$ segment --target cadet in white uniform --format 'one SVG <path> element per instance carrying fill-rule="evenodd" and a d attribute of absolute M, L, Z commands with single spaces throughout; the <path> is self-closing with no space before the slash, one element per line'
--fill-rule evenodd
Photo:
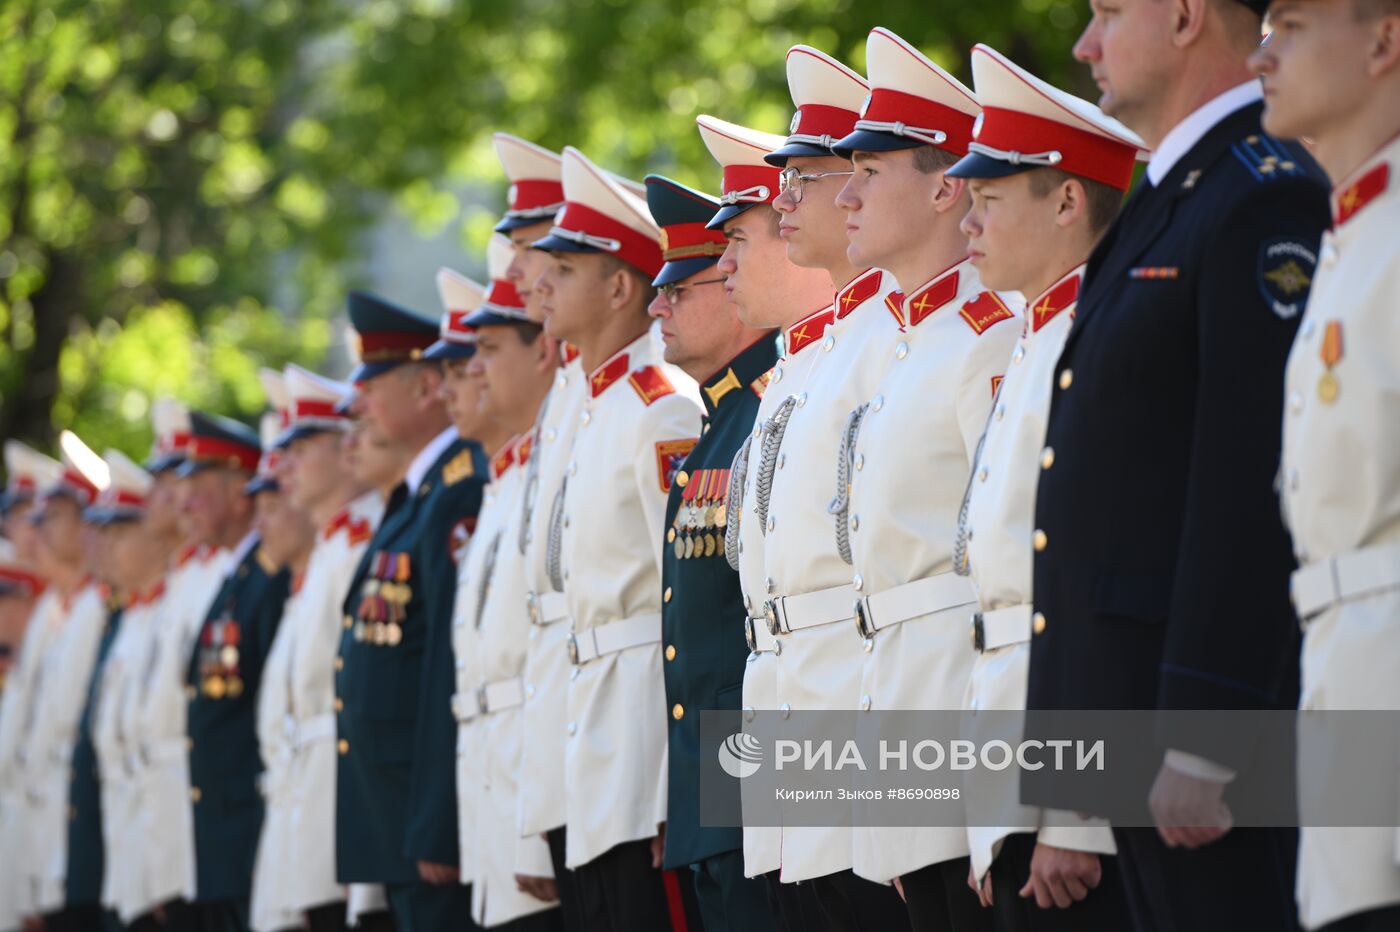
<path fill-rule="evenodd" d="M 454 647 L 458 662 L 457 717 L 469 719 L 460 734 L 475 783 L 459 782 L 459 799 L 472 798 L 473 819 L 462 831 L 463 863 L 473 865 L 473 919 L 483 927 L 549 930 L 564 927 L 555 902 L 536 895 L 536 885 L 517 886 L 516 875 L 553 879 L 548 842 L 538 834 L 516 836 L 517 786 L 524 734 L 520 711 L 525 699 L 524 667 L 531 628 L 524 578 L 525 560 L 519 545 L 522 527 L 521 499 L 533 442 L 532 430 L 541 403 L 551 387 L 558 349 L 528 317 L 516 287 L 505 277 L 514 255 L 508 238 L 497 234 L 487 249 L 492 283 L 483 303 L 464 323 L 475 330 L 477 348 L 468 369 L 478 386 L 477 418 L 484 422 L 481 433 L 517 432 L 499 444 L 492 461 L 492 480 L 472 548 L 474 566 L 464 575 L 454 616 Z"/>
<path fill-rule="evenodd" d="M 57 591 L 49 588 L 36 600 L 20 644 L 17 660 L 7 676 L 6 688 L 0 703 L 0 850 L 16 852 L 24 849 L 26 803 L 20 768 L 23 742 L 36 693 L 35 676 L 49 637 L 55 629 L 52 620 L 61 599 Z M 30 510 L 38 489 L 48 487 L 59 481 L 63 471 L 60 463 L 12 439 L 5 444 L 5 455 L 9 484 L 6 491 L 7 507 L 25 506 L 24 510 Z M 23 871 L 25 858 L 11 857 L 0 868 L 0 930 L 19 929 L 23 917 L 19 907 L 24 888 Z M 36 569 L 43 571 L 43 565 L 36 563 Z"/>
<path fill-rule="evenodd" d="M 962 706 L 971 711 L 1024 709 L 1031 634 L 1031 556 L 1048 543 L 1043 533 L 1033 533 L 1035 492 L 1056 363 L 1070 328 L 1088 254 L 1116 212 L 1144 147 L 1138 136 L 1091 105 L 1040 80 L 990 48 L 977 45 L 972 56 L 977 95 L 988 113 L 974 134 L 970 154 L 948 173 L 969 180 L 974 206 L 963 222 L 975 264 L 987 285 L 1029 296 L 1019 338 L 978 453 L 960 522 L 954 560 L 976 585 L 979 611 L 973 618 L 975 661 Z M 1020 805 L 1016 775 L 979 772 L 964 788 L 970 800 L 985 800 L 985 814 L 968 827 L 973 875 L 1005 928 L 1120 929 L 1130 923 L 1114 858 L 1112 834 L 1105 823 L 1087 823 L 1074 813 L 1050 813 Z M 980 731 L 974 716 L 971 731 L 980 741 L 1021 737 L 1015 718 L 997 718 L 998 727 Z M 1006 815 L 999 827 L 989 816 Z"/>
<path fill-rule="evenodd" d="M 1400 710 L 1400 490 L 1400 443 L 1395 416 L 1400 394 L 1400 322 L 1395 311 L 1400 282 L 1400 72 L 1393 40 L 1400 13 L 1394 4 L 1272 4 L 1269 15 L 1277 31 L 1250 61 L 1267 91 L 1263 124 L 1269 133 L 1306 137 L 1333 182 L 1333 227 L 1323 235 L 1312 291 L 1286 369 L 1281 495 L 1299 566 L 1292 579 L 1292 598 L 1304 626 L 1301 709 Z M 1312 827 L 1303 824 L 1296 894 L 1303 926 L 1364 932 L 1400 926 L 1400 835 L 1395 828 Z M 1327 795 L 1328 788 L 1300 788 Z"/>
<path fill-rule="evenodd" d="M 92 529 L 83 527 L 81 511 L 94 503 L 98 492 L 108 484 L 108 468 L 102 459 L 69 431 L 60 434 L 63 472 L 57 483 L 42 491 L 35 519 L 39 526 L 41 550 L 71 569 L 67 576 L 49 575 L 62 600 L 50 621 L 55 627 L 45 646 L 29 687 L 34 693 L 21 743 L 21 779 L 26 796 L 25 842 L 20 845 L 26 881 L 18 903 L 25 915 L 42 916 L 59 913 L 64 907 L 69 771 L 79 723 L 107 614 L 104 596 L 93 574 L 95 553 L 87 538 Z"/>
<path fill-rule="evenodd" d="M 102 778 L 101 793 L 104 850 L 103 905 L 114 911 L 122 922 L 133 927 L 145 927 L 157 921 L 146 913 L 152 905 L 146 895 L 146 858 L 142 856 L 141 753 L 138 735 L 129 728 L 147 670 L 147 663 L 168 581 L 166 571 L 181 540 L 175 468 L 182 461 L 189 430 L 187 410 L 177 402 L 162 398 L 153 403 L 151 416 L 156 442 L 144 468 L 153 476 L 136 547 L 149 549 L 149 553 L 124 554 L 120 559 L 137 567 L 126 581 L 132 592 L 97 686 L 93 727 L 95 748 Z"/>
<path fill-rule="evenodd" d="M 335 697 L 332 665 L 342 619 L 340 611 L 353 574 L 383 510 L 379 496 L 357 480 L 344 461 L 343 442 L 349 421 L 343 410 L 352 388 L 290 364 L 284 371 L 290 405 L 288 426 L 279 439 L 286 451 L 280 480 L 283 494 L 293 506 L 306 512 L 319 532 L 304 572 L 294 582 L 294 594 L 284 613 L 281 629 L 291 632 L 285 681 L 274 683 L 264 674 L 263 689 L 285 688 L 289 701 L 288 731 L 293 737 L 288 779 L 291 816 L 290 863 L 297 866 L 288 886 L 288 907 L 305 916 L 312 930 L 343 927 L 344 891 L 336 881 L 333 848 L 335 809 Z"/>
<path fill-rule="evenodd" d="M 567 640 L 571 629 L 563 593 L 555 584 L 547 566 L 549 532 L 587 390 L 576 349 L 562 343 L 552 388 L 541 406 L 532 434 L 531 455 L 523 470 L 517 550 L 522 554 L 526 607 L 531 624 L 523 672 L 525 699 L 521 714 L 524 736 L 518 776 L 517 833 L 523 838 L 544 834 L 549 845 L 554 877 L 553 885 L 528 876 L 532 864 L 517 864 L 517 881 L 541 897 L 558 896 L 566 927 L 572 932 L 586 930 L 573 873 L 565 864 L 565 798 L 563 780 L 568 672 Z M 496 152 L 511 183 L 509 208 L 495 230 L 510 237 L 515 253 L 506 276 L 515 285 L 530 320 L 543 323 L 541 297 L 534 285 L 550 261 L 547 253 L 532 249 L 532 243 L 546 235 L 564 201 L 561 156 L 508 134 L 495 135 Z"/>
<path fill-rule="evenodd" d="M 569 464 L 554 553 L 572 621 L 567 734 L 564 768 L 568 828 L 566 862 L 576 869 L 591 928 L 654 927 L 667 921 L 666 899 L 652 849 L 665 816 L 665 727 L 662 718 L 648 719 L 645 710 L 665 707 L 660 654 L 660 541 L 669 483 L 698 436 L 701 418 L 693 380 L 659 363 L 644 310 L 654 294 L 650 282 L 662 264 L 657 230 L 644 204 L 573 149 L 564 150 L 565 207 L 548 237 L 535 244 L 555 256 L 551 270 L 536 285 L 544 294 L 546 332 L 579 346 L 589 386 Z"/>
<path fill-rule="evenodd" d="M 959 226 L 968 202 L 964 184 L 942 174 L 966 149 L 980 109 L 971 91 L 892 32 L 878 27 L 868 37 L 867 54 L 871 99 L 853 133 L 836 144 L 836 151 L 853 159 L 854 174 L 835 202 L 847 212 L 850 257 L 859 264 L 885 267 L 899 290 L 884 302 L 896 329 L 868 358 L 867 366 L 885 373 L 874 390 L 849 416 L 833 483 L 832 511 L 837 549 L 851 565 L 858 600 L 854 635 L 844 641 L 847 663 L 859 672 L 858 708 L 864 712 L 909 709 L 953 709 L 959 705 L 972 660 L 965 634 L 973 587 L 952 571 L 952 545 L 966 477 L 1018 330 L 1016 316 L 1002 297 L 986 291 L 967 259 L 967 241 Z M 882 883 L 900 876 L 914 929 L 981 928 L 991 922 L 967 887 L 966 832 L 961 826 L 876 826 L 861 824 L 859 808 L 853 835 L 854 873 Z"/>

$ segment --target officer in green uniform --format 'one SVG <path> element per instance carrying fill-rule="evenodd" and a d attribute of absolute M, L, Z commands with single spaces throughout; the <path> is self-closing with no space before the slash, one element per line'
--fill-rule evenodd
<path fill-rule="evenodd" d="M 192 906 L 202 929 L 246 929 L 253 867 L 264 809 L 256 785 L 261 766 L 255 729 L 256 700 L 263 663 L 272 644 L 289 591 L 289 575 L 263 549 L 259 532 L 249 529 L 235 548 L 230 573 L 225 577 L 194 640 L 187 673 L 189 767 L 195 843 L 196 888 Z M 189 457 L 177 470 L 186 477 L 212 468 L 245 473 L 261 449 L 256 434 L 240 423 L 192 411 Z M 260 526 L 268 503 L 256 499 L 275 495 L 275 484 L 262 476 L 243 487 L 244 494 L 254 497 Z"/>
<path fill-rule="evenodd" d="M 438 396 L 442 363 L 423 355 L 438 335 L 438 322 L 363 292 L 349 297 L 349 318 L 359 337 L 361 363 L 351 375 L 358 390 L 353 410 L 377 441 L 401 445 L 411 456 L 406 474 L 390 496 L 383 518 L 352 580 L 344 608 L 344 627 L 335 668 L 339 763 L 337 782 L 337 875 L 342 883 L 383 883 L 399 930 L 470 929 L 470 887 L 459 883 L 455 766 L 455 723 L 450 710 L 455 685 L 450 629 L 456 580 L 455 555 L 473 527 L 489 467 L 479 444 L 458 437 Z"/>
<path fill-rule="evenodd" d="M 662 231 L 664 265 L 653 283 L 660 291 L 648 310 L 660 323 L 667 362 L 680 367 L 700 383 L 705 415 L 700 439 L 676 475 L 668 498 L 663 548 L 663 662 L 669 723 L 668 804 L 664 868 L 691 868 L 705 929 L 773 930 L 764 881 L 744 877 L 742 828 L 701 827 L 699 814 L 700 710 L 738 710 L 747 657 L 746 617 L 739 577 L 725 556 L 726 499 L 734 457 L 751 430 L 778 351 L 774 333 L 744 326 L 726 295 L 716 265 L 728 242 L 723 233 L 704 228 L 721 206 L 720 202 L 660 176 L 646 177 L 648 207 Z"/>

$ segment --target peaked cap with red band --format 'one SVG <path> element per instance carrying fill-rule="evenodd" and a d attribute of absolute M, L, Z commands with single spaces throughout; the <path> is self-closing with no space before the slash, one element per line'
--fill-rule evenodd
<path fill-rule="evenodd" d="M 151 413 L 154 441 L 151 453 L 143 467 L 153 476 L 172 470 L 183 461 L 190 433 L 188 408 L 177 400 L 161 396 L 152 402 Z"/>
<path fill-rule="evenodd" d="M 33 567 L 20 560 L 17 550 L 8 539 L 0 538 L 0 594 L 28 598 L 40 594 L 45 587 L 45 581 Z"/>
<path fill-rule="evenodd" d="M 819 157 L 833 155 L 832 147 L 854 130 L 870 86 L 862 76 L 830 56 L 808 46 L 798 45 L 789 50 L 786 61 L 788 87 L 796 108 L 786 142 L 765 157 L 767 163 L 782 168 L 790 157 Z"/>
<path fill-rule="evenodd" d="M 834 153 L 847 159 L 855 151 L 881 152 L 931 145 L 957 155 L 966 154 L 974 123 L 980 111 L 978 101 L 971 90 L 900 37 L 883 27 L 876 27 L 869 35 L 867 42 L 867 75 L 871 88 L 870 95 L 852 132 L 833 146 Z"/>
<path fill-rule="evenodd" d="M 488 267 L 491 283 L 480 305 L 466 320 L 467 325 L 473 327 L 489 326 L 523 322 L 531 322 L 515 284 L 507 279 L 507 273 L 514 255 L 514 249 L 509 238 L 496 234 L 489 243 L 487 253 Z"/>
<path fill-rule="evenodd" d="M 510 183 L 508 197 L 509 205 L 504 217 L 495 227 L 495 232 L 506 233 L 515 229 L 551 220 L 564 204 L 561 155 L 512 135 L 498 132 L 492 137 L 495 150 Z"/>
<path fill-rule="evenodd" d="M 0 501 L 0 514 L 17 505 L 34 501 L 40 490 L 57 482 L 63 471 L 62 464 L 19 441 L 10 439 L 4 442 L 4 460 L 8 482 Z"/>
<path fill-rule="evenodd" d="M 188 477 L 204 469 L 219 468 L 255 472 L 262 452 L 259 436 L 246 425 L 228 418 L 196 411 L 190 411 L 191 434 L 185 462 L 180 465 L 176 474 Z"/>
<path fill-rule="evenodd" d="M 424 352 L 438 337 L 438 320 L 400 306 L 376 295 L 362 291 L 351 291 L 348 297 L 347 308 L 350 322 L 356 334 L 359 363 L 350 375 L 350 381 L 357 383 L 369 380 L 402 364 L 422 359 Z"/>
<path fill-rule="evenodd" d="M 98 494 L 108 484 L 109 474 L 105 461 L 70 430 L 63 430 L 59 437 L 61 471 L 53 482 L 40 489 L 41 498 L 48 498 L 57 496 L 69 498 L 85 509 L 96 501 Z"/>
<path fill-rule="evenodd" d="M 663 265 L 658 230 L 650 215 L 644 201 L 609 173 L 599 168 L 577 149 L 566 147 L 563 153 L 563 177 L 566 202 L 548 236 L 533 244 L 534 248 L 555 252 L 609 253 L 653 279 Z"/>
<path fill-rule="evenodd" d="M 291 418 L 291 404 L 290 395 L 282 372 L 262 366 L 257 372 L 264 391 L 268 406 L 277 417 L 279 424 L 279 433 L 289 426 Z"/>
<path fill-rule="evenodd" d="M 648 175 L 645 180 L 649 210 L 661 229 L 661 242 L 665 264 L 652 284 L 657 287 L 680 282 L 715 265 L 727 247 L 727 239 L 722 232 L 709 229 L 707 225 L 721 205 L 716 199 L 660 175 Z"/>
<path fill-rule="evenodd" d="M 1090 104 L 1043 81 L 989 47 L 978 44 L 972 51 L 972 67 L 977 93 L 984 109 L 975 126 L 968 154 L 947 173 L 954 178 L 999 178 L 1038 167 L 1052 167 L 1124 191 L 1130 187 L 1135 162 L 1148 156 L 1145 143 L 1128 128 Z"/>
<path fill-rule="evenodd" d="M 696 120 L 703 142 L 722 168 L 721 201 L 722 206 L 708 224 L 710 229 L 719 230 L 731 219 L 755 205 L 770 204 L 778 195 L 780 170 L 766 162 L 767 155 L 784 145 L 783 137 L 731 123 L 706 115 L 699 115 Z"/>
<path fill-rule="evenodd" d="M 254 475 L 244 486 L 244 494 L 251 495 L 266 491 L 275 492 L 280 491 L 279 474 L 283 453 L 279 440 L 284 432 L 283 418 L 275 412 L 264 412 L 259 421 L 259 432 L 262 451 Z"/>
<path fill-rule="evenodd" d="M 281 432 L 274 443 L 281 448 L 297 439 L 323 432 L 340 432 L 349 429 L 350 419 L 345 410 L 345 401 L 354 393 L 351 385 L 324 377 L 294 364 L 289 364 L 282 371 L 288 399 L 289 411 Z"/>
<path fill-rule="evenodd" d="M 439 325 L 439 337 L 423 354 L 424 358 L 440 360 L 470 358 L 475 352 L 475 329 L 466 322 L 486 297 L 486 287 L 449 268 L 443 267 L 438 270 L 436 282 L 444 313 Z"/>
<path fill-rule="evenodd" d="M 116 449 L 109 449 L 102 455 L 108 471 L 108 484 L 99 494 L 94 504 L 83 512 L 84 520 L 101 525 L 139 519 L 144 513 L 147 498 L 153 482 L 152 476 L 146 470 Z"/>

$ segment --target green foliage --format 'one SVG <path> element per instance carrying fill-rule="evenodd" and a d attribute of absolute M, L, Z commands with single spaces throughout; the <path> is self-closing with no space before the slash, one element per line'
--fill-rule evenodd
<path fill-rule="evenodd" d="M 885 0 L 532 0 L 8 0 L 0 5 L 0 404 L 0 434 L 49 441 L 56 425 L 71 426 L 98 448 L 112 444 L 140 457 L 150 437 L 145 418 L 153 395 L 166 392 L 198 406 L 251 419 L 262 403 L 257 366 L 320 362 L 346 288 L 361 281 L 362 230 L 389 204 L 408 215 L 421 237 L 455 229 L 464 249 L 480 256 L 494 214 L 459 204 L 452 191 L 483 180 L 505 189 L 488 140 L 500 128 L 555 148 L 575 144 L 600 163 L 636 177 L 653 170 L 712 189 L 719 177 L 692 124 L 701 111 L 780 133 L 791 115 L 782 58 L 788 45 L 810 43 L 863 70 L 865 35 L 873 24 L 892 28 L 964 78 L 969 46 L 985 41 L 1061 86 L 1087 93 L 1085 77 L 1068 52 L 1086 14 L 1080 0 L 992 0 L 921 5 Z"/>

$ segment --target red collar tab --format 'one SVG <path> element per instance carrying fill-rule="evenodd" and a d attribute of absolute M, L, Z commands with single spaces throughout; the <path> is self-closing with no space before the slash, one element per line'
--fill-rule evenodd
<path fill-rule="evenodd" d="M 516 438 L 512 438 L 506 442 L 498 453 L 493 457 L 491 465 L 492 479 L 497 480 L 516 463 Z"/>
<path fill-rule="evenodd" d="M 883 278 L 883 273 L 877 269 L 871 269 L 856 278 L 838 293 L 835 303 L 836 319 L 843 319 L 879 291 Z"/>
<path fill-rule="evenodd" d="M 1037 331 L 1066 308 L 1074 304 L 1078 296 L 1082 275 L 1075 273 L 1054 286 L 1029 306 L 1032 332 Z"/>
<path fill-rule="evenodd" d="M 801 320 L 786 331 L 785 338 L 785 354 L 791 356 L 821 339 L 827 327 L 835 321 L 834 307 L 826 307 Z"/>
<path fill-rule="evenodd" d="M 568 343 L 561 343 L 560 348 L 560 354 L 562 362 L 566 365 L 575 361 L 580 356 L 580 350 L 575 346 Z"/>
<path fill-rule="evenodd" d="M 1354 182 L 1335 195 L 1334 226 L 1340 227 L 1351 219 L 1371 202 L 1387 190 L 1390 176 L 1390 166 L 1386 161 L 1371 169 Z"/>
<path fill-rule="evenodd" d="M 954 269 L 938 277 L 911 294 L 903 304 L 911 327 L 917 325 L 957 297 L 960 281 L 960 272 Z"/>
<path fill-rule="evenodd" d="M 629 353 L 621 351 L 592 372 L 589 377 L 591 397 L 596 398 L 628 373 L 630 366 Z"/>

